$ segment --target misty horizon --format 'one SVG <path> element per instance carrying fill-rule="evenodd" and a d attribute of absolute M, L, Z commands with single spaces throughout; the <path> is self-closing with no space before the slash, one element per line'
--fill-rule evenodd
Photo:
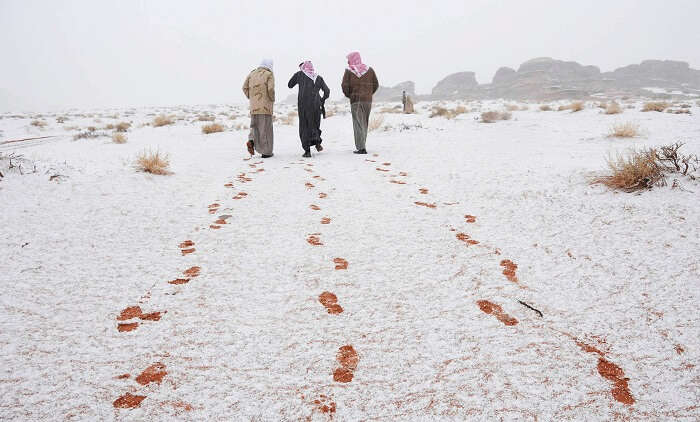
<path fill-rule="evenodd" d="M 700 4 L 685 0 L 662 6 L 651 2 L 624 1 L 613 3 L 562 4 L 548 0 L 526 5 L 509 2 L 448 2 L 437 8 L 399 2 L 364 2 L 328 7 L 319 2 L 300 11 L 297 6 L 272 1 L 263 5 L 234 5 L 216 1 L 194 6 L 184 2 L 142 1 L 104 4 L 76 1 L 60 3 L 28 2 L 0 3 L 0 21 L 6 64 L 0 71 L 0 111 L 48 110 L 81 107 L 159 106 L 185 104 L 243 103 L 241 88 L 245 75 L 265 57 L 273 58 L 278 102 L 294 92 L 285 86 L 301 60 L 310 59 L 331 87 L 331 101 L 341 99 L 340 85 L 347 53 L 356 49 L 376 71 L 381 86 L 392 86 L 407 80 L 415 81 L 417 94 L 427 94 L 444 76 L 461 71 L 474 71 L 479 84 L 490 83 L 497 69 L 504 66 L 516 69 L 521 63 L 539 56 L 599 67 L 602 73 L 650 59 L 686 61 L 694 68 L 700 68 L 700 35 L 692 17 L 700 15 Z"/>

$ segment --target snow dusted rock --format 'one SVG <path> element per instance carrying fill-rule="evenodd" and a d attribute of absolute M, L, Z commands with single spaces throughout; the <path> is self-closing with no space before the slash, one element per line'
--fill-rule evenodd
<path fill-rule="evenodd" d="M 476 80 L 474 72 L 460 72 L 449 75 L 437 83 L 437 84 L 432 90 L 432 96 L 438 98 L 462 98 L 468 95 L 473 89 L 477 88 L 479 84 Z"/>

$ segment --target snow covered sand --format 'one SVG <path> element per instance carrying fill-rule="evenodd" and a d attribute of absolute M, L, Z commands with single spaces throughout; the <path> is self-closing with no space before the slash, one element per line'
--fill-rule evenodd
<path fill-rule="evenodd" d="M 295 126 L 276 124 L 274 159 L 248 159 L 244 151 L 245 129 L 202 135 L 196 115 L 209 111 L 229 127 L 247 123 L 243 108 L 226 106 L 102 111 L 102 117 L 74 117 L 60 125 L 47 115 L 44 129 L 30 126 L 31 119 L 2 116 L 0 141 L 53 134 L 61 137 L 0 146 L 4 154 L 14 151 L 37 162 L 37 172 L 21 176 L 15 170 L 0 181 L 2 235 L 0 330 L 0 420 L 438 420 L 698 420 L 700 333 L 697 305 L 700 298 L 700 183 L 682 179 L 683 190 L 665 187 L 638 194 L 615 193 L 587 182 L 591 172 L 603 170 L 606 155 L 629 148 L 686 141 L 685 151 L 700 154 L 700 107 L 691 116 L 639 112 L 640 106 L 611 117 L 590 106 L 581 112 L 515 111 L 513 120 L 488 125 L 475 121 L 476 111 L 451 120 L 427 117 L 429 104 L 419 104 L 417 115 L 386 114 L 383 127 L 369 135 L 367 156 L 352 155 L 352 125 L 344 107 L 323 123 L 325 151 L 303 160 Z M 103 138 L 75 140 L 62 126 L 101 126 L 133 120 L 126 145 Z M 138 173 L 130 165 L 144 147 L 170 153 L 172 176 Z M 646 135 L 629 141 L 605 137 L 611 123 L 621 121 L 639 122 Z M 183 117 L 170 127 L 140 127 L 161 111 Z M 467 107 L 498 108 L 500 104 L 486 103 Z"/>

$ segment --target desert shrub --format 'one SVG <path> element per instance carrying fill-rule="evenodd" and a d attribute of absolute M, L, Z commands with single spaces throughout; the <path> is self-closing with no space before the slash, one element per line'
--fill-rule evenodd
<path fill-rule="evenodd" d="M 385 118 L 383 114 L 376 114 L 371 117 L 369 121 L 368 128 L 369 131 L 373 131 L 381 127 L 384 122 Z"/>
<path fill-rule="evenodd" d="M 212 122 L 215 120 L 215 116 L 208 114 L 200 114 L 197 119 L 199 121 L 207 121 Z"/>
<path fill-rule="evenodd" d="M 542 105 L 539 108 L 540 111 L 552 111 L 552 109 L 550 105 L 546 104 Z"/>
<path fill-rule="evenodd" d="M 640 129 L 638 124 L 631 122 L 625 122 L 623 123 L 616 123 L 611 126 L 609 130 L 608 136 L 611 137 L 626 138 L 630 138 L 638 136 L 640 132 Z"/>
<path fill-rule="evenodd" d="M 667 109 L 666 112 L 672 114 L 691 114 L 691 111 L 688 109 L 682 108 L 680 109 Z"/>
<path fill-rule="evenodd" d="M 95 127 L 88 127 L 86 131 L 80 132 L 72 137 L 74 140 L 83 139 L 92 139 L 97 138 L 103 136 L 109 136 L 109 135 L 103 132 L 97 132 Z"/>
<path fill-rule="evenodd" d="M 115 127 L 115 125 L 113 124 L 108 124 L 103 128 L 106 130 L 113 130 Z"/>
<path fill-rule="evenodd" d="M 510 120 L 512 116 L 510 112 L 489 111 L 481 113 L 481 121 L 484 123 L 491 123 L 503 120 Z"/>
<path fill-rule="evenodd" d="M 285 125 L 293 125 L 295 121 L 298 114 L 296 111 L 290 111 L 286 116 L 282 116 L 274 119 Z"/>
<path fill-rule="evenodd" d="M 112 141 L 115 143 L 119 144 L 123 144 L 127 142 L 127 138 L 123 133 L 115 132 L 112 136 Z"/>
<path fill-rule="evenodd" d="M 668 104 L 665 102 L 648 102 L 646 103 L 645 103 L 642 109 L 643 112 L 647 112 L 651 111 L 662 112 L 667 108 L 668 108 Z"/>
<path fill-rule="evenodd" d="M 172 117 L 173 116 L 159 115 L 155 117 L 154 118 L 152 124 L 153 127 L 159 127 L 169 125 L 173 125 L 174 121 Z"/>
<path fill-rule="evenodd" d="M 169 158 L 167 154 L 162 154 L 158 151 L 155 152 L 143 150 L 136 158 L 134 165 L 137 170 L 158 175 L 165 175 L 170 174 L 169 167 Z"/>
<path fill-rule="evenodd" d="M 429 116 L 430 118 L 439 117 L 443 117 L 447 119 L 451 119 L 461 114 L 466 113 L 470 111 L 464 106 L 460 105 L 453 109 L 449 109 L 439 106 L 434 106 Z"/>
<path fill-rule="evenodd" d="M 558 110 L 559 111 L 571 110 L 572 113 L 580 111 L 584 109 L 584 103 L 580 101 L 575 101 L 577 102 L 572 102 L 569 104 L 560 106 Z"/>
<path fill-rule="evenodd" d="M 60 124 L 66 123 L 64 122 L 68 120 L 68 118 L 64 116 L 60 116 L 56 118 L 56 122 Z"/>
<path fill-rule="evenodd" d="M 131 127 L 131 123 L 129 122 L 121 122 L 115 125 L 114 124 L 114 129 L 118 132 L 127 132 L 130 127 Z"/>
<path fill-rule="evenodd" d="M 202 133 L 207 134 L 215 133 L 224 131 L 224 126 L 220 124 L 216 123 L 213 123 L 202 126 Z"/>
<path fill-rule="evenodd" d="M 656 160 L 656 156 L 653 149 L 646 149 L 648 150 L 633 151 L 626 155 L 620 154 L 615 157 L 608 157 L 607 163 L 610 173 L 609 175 L 597 177 L 592 180 L 592 183 L 600 183 L 612 189 L 630 192 L 643 189 L 647 189 L 664 182 L 663 167 Z"/>
<path fill-rule="evenodd" d="M 30 124 L 35 127 L 42 128 L 46 126 L 47 124 L 45 121 L 41 120 L 33 120 Z"/>
<path fill-rule="evenodd" d="M 399 114 L 403 112 L 402 110 L 402 106 L 398 105 L 397 105 L 393 107 L 384 107 L 379 110 L 380 113 Z"/>
<path fill-rule="evenodd" d="M 615 157 L 608 157 L 607 164 L 611 174 L 592 179 L 591 183 L 600 183 L 610 188 L 630 192 L 653 187 L 666 185 L 666 177 L 670 174 L 678 174 L 689 177 L 692 181 L 696 179 L 695 173 L 700 165 L 697 155 L 692 154 L 688 155 L 679 153 L 679 149 L 685 144 L 678 142 L 673 144 L 631 152 L 626 155 L 619 154 Z"/>
<path fill-rule="evenodd" d="M 609 115 L 618 114 L 622 113 L 622 109 L 619 104 L 615 102 L 610 102 L 605 108 L 605 114 Z"/>
<path fill-rule="evenodd" d="M 511 111 L 509 112 L 515 111 L 519 111 L 520 109 L 520 107 L 516 104 L 507 104 L 505 107 L 507 111 Z"/>

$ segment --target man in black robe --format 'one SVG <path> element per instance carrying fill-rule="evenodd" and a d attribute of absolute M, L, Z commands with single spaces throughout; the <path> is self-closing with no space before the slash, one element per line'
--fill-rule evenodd
<path fill-rule="evenodd" d="M 311 146 L 315 146 L 318 152 L 323 151 L 320 126 L 321 116 L 325 101 L 329 97 L 330 91 L 328 87 L 321 76 L 317 75 L 310 61 L 306 61 L 300 64 L 300 71 L 296 72 L 291 78 L 288 84 L 289 89 L 299 84 L 298 98 L 299 135 L 304 151 L 303 157 L 311 157 L 310 150 Z M 321 90 L 324 92 L 322 97 L 318 94 Z"/>

